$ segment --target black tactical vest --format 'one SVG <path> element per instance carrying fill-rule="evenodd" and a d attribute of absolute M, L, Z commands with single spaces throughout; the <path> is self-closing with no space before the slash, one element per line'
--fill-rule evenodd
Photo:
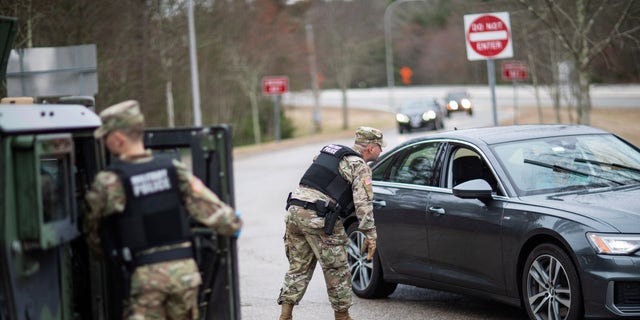
<path fill-rule="evenodd" d="M 336 201 L 343 209 L 341 215 L 346 216 L 350 214 L 354 211 L 352 185 L 339 174 L 339 163 L 342 158 L 349 155 L 354 155 L 360 157 L 362 156 L 350 148 L 341 145 L 331 144 L 322 148 L 320 153 L 312 164 L 307 170 L 301 179 L 300 184 L 308 186 L 318 190 L 324 193 Z"/>
<path fill-rule="evenodd" d="M 141 163 L 127 163 L 117 160 L 106 169 L 117 174 L 121 179 L 126 196 L 126 204 L 123 213 L 109 216 L 103 222 L 103 232 L 118 250 L 128 248 L 133 255 L 140 251 L 155 247 L 183 242 L 190 240 L 191 236 L 188 217 L 185 213 L 176 170 L 169 156 L 155 155 L 152 161 Z"/>

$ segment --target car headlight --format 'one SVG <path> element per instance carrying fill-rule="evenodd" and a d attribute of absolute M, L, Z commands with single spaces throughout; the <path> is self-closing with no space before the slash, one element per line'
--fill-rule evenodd
<path fill-rule="evenodd" d="M 436 118 L 436 114 L 435 111 L 431 110 L 430 110 L 426 112 L 422 115 L 423 120 L 428 121 Z"/>
<path fill-rule="evenodd" d="M 587 233 L 587 237 L 598 254 L 617 254 L 621 255 L 630 254 L 640 250 L 640 235 L 609 234 Z"/>
<path fill-rule="evenodd" d="M 468 109 L 471 107 L 471 103 L 470 100 L 466 99 L 462 99 L 461 102 L 462 107 L 466 109 Z"/>
<path fill-rule="evenodd" d="M 404 114 L 396 114 L 396 120 L 399 122 L 404 123 L 408 123 L 410 120 L 408 116 Z"/>
<path fill-rule="evenodd" d="M 459 109 L 458 108 L 458 103 L 455 101 L 450 101 L 448 104 L 450 108 L 450 109 L 455 110 Z"/>

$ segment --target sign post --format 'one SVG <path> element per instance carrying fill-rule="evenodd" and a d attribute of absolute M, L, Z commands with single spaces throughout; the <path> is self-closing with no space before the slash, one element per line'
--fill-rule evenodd
<path fill-rule="evenodd" d="M 518 109 L 517 106 L 517 82 L 528 79 L 528 67 L 526 62 L 520 61 L 505 61 L 502 65 L 502 76 L 503 80 L 512 81 L 513 85 L 514 95 L 514 124 L 517 124 Z"/>
<path fill-rule="evenodd" d="M 469 61 L 482 60 L 487 60 L 488 80 L 491 89 L 493 113 L 494 125 L 498 125 L 495 91 L 495 68 L 494 59 L 507 58 L 513 57 L 513 48 L 511 38 L 510 21 L 508 12 L 500 12 L 496 13 L 474 14 L 464 15 L 464 23 L 467 57 Z"/>
<path fill-rule="evenodd" d="M 281 139 L 280 122 L 280 108 L 279 104 L 281 95 L 288 92 L 288 77 L 284 76 L 267 76 L 262 79 L 263 94 L 268 96 L 272 96 L 273 101 L 274 105 L 274 130 L 275 140 L 279 143 Z"/>

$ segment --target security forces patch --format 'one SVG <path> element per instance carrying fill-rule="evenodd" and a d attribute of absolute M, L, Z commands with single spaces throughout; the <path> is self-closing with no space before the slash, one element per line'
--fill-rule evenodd
<path fill-rule="evenodd" d="M 155 193 L 161 192 L 167 190 L 171 189 L 171 182 L 170 182 L 167 169 L 162 169 L 131 176 L 130 180 L 131 182 L 133 195 L 136 197 L 144 196 Z"/>

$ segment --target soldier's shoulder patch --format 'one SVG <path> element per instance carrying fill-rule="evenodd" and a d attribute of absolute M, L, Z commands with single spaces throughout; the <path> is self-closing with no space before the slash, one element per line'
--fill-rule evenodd
<path fill-rule="evenodd" d="M 372 183 L 372 179 L 371 177 L 367 177 L 364 179 L 364 183 L 367 185 L 371 185 Z"/>
<path fill-rule="evenodd" d="M 116 183 L 118 180 L 118 175 L 113 172 L 108 171 L 104 171 L 99 173 L 96 179 L 100 184 L 106 185 L 110 185 Z"/>

